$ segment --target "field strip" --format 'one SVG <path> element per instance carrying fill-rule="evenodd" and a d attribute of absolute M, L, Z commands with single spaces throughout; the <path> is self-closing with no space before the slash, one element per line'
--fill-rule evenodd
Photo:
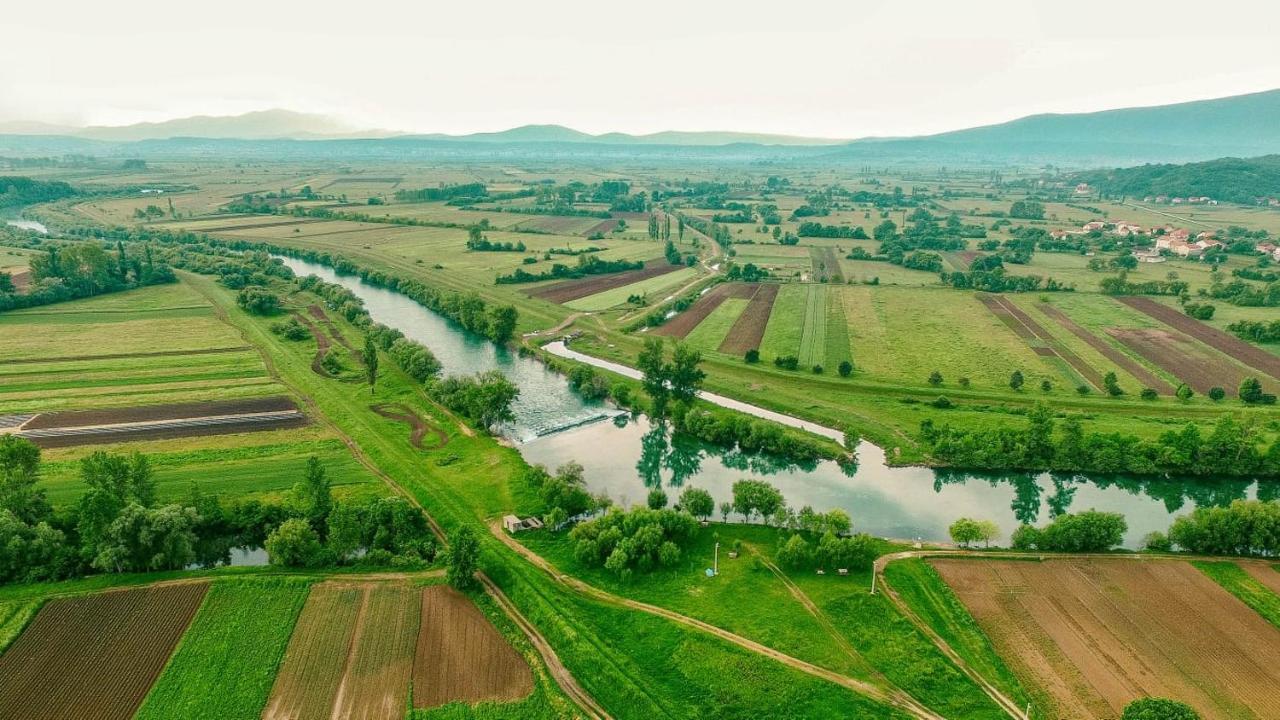
<path fill-rule="evenodd" d="M 811 284 L 806 287 L 806 302 L 799 354 L 799 361 L 802 366 L 807 367 L 821 364 L 825 360 L 826 338 L 826 306 L 827 286 L 819 284 Z"/>
<path fill-rule="evenodd" d="M 198 350 L 185 350 L 111 354 L 31 358 L 4 360 L 6 365 L 55 363 L 64 362 L 146 358 L 153 357 L 168 357 L 232 353 L 253 350 L 249 345 Z"/>
<path fill-rule="evenodd" d="M 839 685 L 876 701 L 891 705 L 914 717 L 929 720 L 946 720 L 895 687 L 886 688 L 876 684 L 856 679 L 799 659 L 750 639 L 703 621 L 661 607 L 615 595 L 561 572 L 547 560 L 510 537 L 496 521 L 489 526 L 492 534 L 504 544 L 546 573 L 556 581 L 589 599 L 654 615 L 701 631 L 810 675 Z"/>
<path fill-rule="evenodd" d="M 737 319 L 718 348 L 719 352 L 738 355 L 752 349 L 759 349 L 781 285 L 774 283 L 763 283 L 758 286 L 746 308 Z"/>
<path fill-rule="evenodd" d="M 1172 308 L 1145 297 L 1117 297 L 1116 300 L 1202 342 L 1245 365 L 1280 380 L 1280 357 L 1243 341 L 1236 337 L 1190 317 Z"/>
<path fill-rule="evenodd" d="M 998 295 L 981 294 L 978 298 L 995 313 L 1021 337 L 1032 342 L 1043 342 L 1050 354 L 1060 359 L 1081 377 L 1099 390 L 1103 390 L 1103 377 L 1098 371 L 1073 352 L 1066 348 L 1049 332 L 1014 303 L 1005 297 Z M 996 312 L 996 307 L 1000 308 L 1003 312 Z M 1017 330 L 1018 325 L 1022 327 L 1022 331 Z M 1039 348 L 1032 346 L 1039 354 Z"/>
<path fill-rule="evenodd" d="M 846 282 L 840 263 L 839 259 L 833 247 L 825 247 L 823 254 L 824 262 L 828 275 L 829 281 L 833 283 L 842 284 Z"/>
<path fill-rule="evenodd" d="M 563 303 L 652 278 L 682 269 L 684 265 L 673 265 L 663 258 L 646 261 L 644 268 L 601 275 L 594 275 L 558 282 L 531 290 L 526 293 L 530 296 L 556 303 Z"/>
<path fill-rule="evenodd" d="M 1215 386 L 1227 388 L 1237 387 L 1246 374 L 1244 368 L 1236 365 L 1225 356 L 1219 355 L 1215 357 L 1208 348 L 1198 347 L 1194 340 L 1172 330 L 1150 329 L 1127 329 L 1109 328 L 1108 332 L 1128 348 L 1151 363 L 1165 370 L 1187 384 L 1198 393 L 1206 394 Z"/>
<path fill-rule="evenodd" d="M 653 330 L 652 333 L 682 339 L 707 317 L 726 299 L 730 297 L 729 285 L 721 284 L 705 292 L 693 305 Z"/>
<path fill-rule="evenodd" d="M 1038 306 L 1043 313 L 1093 348 L 1103 356 L 1136 378 L 1146 386 L 1154 389 L 1163 394 L 1173 394 L 1174 389 L 1171 385 L 1131 358 L 1091 332 L 1081 326 L 1057 307 L 1041 302 Z"/>

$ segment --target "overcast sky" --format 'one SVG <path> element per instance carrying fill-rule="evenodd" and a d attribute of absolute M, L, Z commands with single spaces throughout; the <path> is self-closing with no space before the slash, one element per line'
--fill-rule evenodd
<path fill-rule="evenodd" d="M 0 119 L 114 125 L 200 114 L 229 114 L 276 107 L 333 114 L 359 127 L 454 133 L 495 130 L 531 123 L 559 123 L 587 131 L 733 130 L 833 137 L 916 134 L 990 123 L 1039 112 L 1072 112 L 1223 96 L 1280 86 L 1280 3 L 1274 0 L 1154 1 L 920 0 L 913 2 L 790 0 L 783 2 L 660 0 L 633 3 L 544 0 L 413 1 L 175 0 L 42 0 L 8 3 L 0 13 Z"/>

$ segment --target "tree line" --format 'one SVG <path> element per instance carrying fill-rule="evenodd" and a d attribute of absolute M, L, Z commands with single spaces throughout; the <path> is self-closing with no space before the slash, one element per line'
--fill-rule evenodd
<path fill-rule="evenodd" d="M 44 251 L 30 260 L 31 285 L 22 292 L 17 291 L 8 273 L 0 273 L 0 311 L 37 306 L 158 284 L 172 283 L 176 280 L 172 270 L 167 264 L 156 259 L 149 243 L 128 251 L 122 242 L 117 242 L 114 251 L 97 242 L 63 242 L 34 238 L 30 240 L 6 239 L 5 244 Z"/>

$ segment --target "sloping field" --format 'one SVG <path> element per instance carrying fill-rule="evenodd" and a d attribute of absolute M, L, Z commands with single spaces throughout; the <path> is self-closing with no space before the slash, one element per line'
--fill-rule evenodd
<path fill-rule="evenodd" d="M 826 332 L 827 286 L 819 284 L 812 284 L 807 286 L 806 302 L 798 356 L 801 366 L 806 368 L 824 363 L 826 354 Z"/>
<path fill-rule="evenodd" d="M 1058 308 L 1045 303 L 1041 303 L 1036 306 L 1047 316 L 1087 344 L 1108 360 L 1132 375 L 1146 386 L 1152 388 L 1163 394 L 1171 394 L 1175 391 L 1171 385 L 1099 337 L 1082 327 Z"/>
<path fill-rule="evenodd" d="M 749 300 L 738 298 L 728 298 L 723 302 L 705 319 L 685 337 L 685 342 L 702 351 L 716 350 L 723 344 L 729 331 L 749 304 Z"/>
<path fill-rule="evenodd" d="M 656 334 L 680 338 L 684 338 L 720 305 L 725 300 L 732 297 L 749 298 L 754 291 L 751 286 L 743 283 L 722 283 L 705 292 L 694 304 L 652 332 Z"/>
<path fill-rule="evenodd" d="M 172 718 L 216 717 L 220 720 L 250 720 L 259 717 L 309 589 L 305 580 L 257 581 L 219 581 L 212 585 L 199 611 L 171 660 L 136 716 L 136 720 L 166 720 Z"/>
<path fill-rule="evenodd" d="M 321 718 L 330 716 L 339 684 L 342 680 L 357 623 L 364 605 L 366 594 L 363 588 L 326 585 L 313 587 L 292 635 L 263 716 L 264 720 Z"/>
<path fill-rule="evenodd" d="M 639 282 L 681 269 L 683 266 L 672 265 L 664 258 L 647 261 L 642 269 L 588 277 L 551 284 L 530 291 L 528 295 L 556 303 L 564 303 L 615 288 Z"/>
<path fill-rule="evenodd" d="M 1188 563 L 1172 561 L 1096 560 L 1003 561 L 938 559 L 931 561 L 1027 687 L 1039 689 L 1053 706 L 1034 708 L 1033 718 L 1115 718 L 1130 700 L 1149 695 L 1174 698 L 1195 706 L 1206 718 L 1280 718 L 1280 696 L 1274 691 L 1280 681 L 1280 631 Z"/>
<path fill-rule="evenodd" d="M 414 707 L 431 708 L 451 702 L 512 701 L 532 693 L 532 676 L 529 666 L 467 597 L 447 586 L 435 586 L 423 589 L 420 631 L 418 635 L 413 677 Z"/>
<path fill-rule="evenodd" d="M 1101 374 L 1077 355 L 1064 346 L 1047 330 L 1009 299 L 998 295 L 980 294 L 979 299 L 1019 335 L 1030 342 L 1034 350 L 1045 356 L 1059 358 L 1097 389 L 1103 389 L 1103 378 Z"/>
<path fill-rule="evenodd" d="M 1241 568 L 1256 580 L 1273 592 L 1280 596 L 1280 571 L 1277 571 L 1276 566 L 1270 563 L 1247 562 L 1238 564 Z"/>
<path fill-rule="evenodd" d="M 599 218 L 576 216 L 559 216 L 548 215 L 530 217 L 521 221 L 514 226 L 521 230 L 529 230 L 566 235 L 578 235 L 590 232 L 601 223 Z"/>
<path fill-rule="evenodd" d="M 633 294 L 644 298 L 650 303 L 663 300 L 665 293 L 677 291 L 679 287 L 696 277 L 699 270 L 686 267 L 638 282 L 629 284 L 565 303 L 564 305 L 576 310 L 591 311 L 603 310 L 623 305 Z"/>
<path fill-rule="evenodd" d="M 1179 333 L 1156 329 L 1111 329 L 1110 334 L 1134 352 L 1186 383 L 1198 393 L 1205 394 L 1213 387 L 1218 386 L 1229 390 L 1237 388 L 1239 384 L 1249 373 L 1225 357 L 1216 354 Z"/>
<path fill-rule="evenodd" d="M 1236 337 L 1190 317 L 1172 308 L 1146 297 L 1120 297 L 1119 301 L 1156 319 L 1216 349 L 1243 364 L 1269 375 L 1273 378 L 1280 379 L 1280 356 L 1271 354 Z"/>
<path fill-rule="evenodd" d="M 740 355 L 751 349 L 759 349 L 781 285 L 772 283 L 758 284 L 749 303 L 729 331 L 718 349 L 725 353 Z"/>
<path fill-rule="evenodd" d="M 0 659 L 0 717 L 32 720 L 86 718 L 110 720 L 131 718 L 162 669 L 203 599 L 208 584 L 194 583 L 112 592 L 50 601 Z"/>

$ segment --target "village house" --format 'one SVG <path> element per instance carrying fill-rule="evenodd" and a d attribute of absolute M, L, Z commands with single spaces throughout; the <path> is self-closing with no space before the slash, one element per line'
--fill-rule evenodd
<path fill-rule="evenodd" d="M 1095 220 L 1096 221 L 1091 221 L 1083 225 L 1082 230 L 1085 232 L 1090 232 L 1096 230 L 1100 231 L 1104 229 L 1106 225 L 1105 221 Z"/>
<path fill-rule="evenodd" d="M 1119 221 L 1114 224 L 1113 233 L 1119 236 L 1129 236 L 1143 233 L 1144 229 L 1139 225 L 1123 221 Z"/>
<path fill-rule="evenodd" d="M 1090 186 L 1086 183 L 1079 183 L 1075 188 L 1075 194 L 1080 195 L 1087 194 L 1091 192 Z"/>
<path fill-rule="evenodd" d="M 1263 242 L 1255 245 L 1255 250 L 1260 253 L 1267 255 L 1271 255 L 1275 253 L 1278 248 L 1274 243 L 1268 242 Z"/>
<path fill-rule="evenodd" d="M 1141 263 L 1158 263 L 1165 262 L 1166 258 L 1157 250 L 1152 249 L 1148 250 L 1136 250 L 1131 254 Z"/>

